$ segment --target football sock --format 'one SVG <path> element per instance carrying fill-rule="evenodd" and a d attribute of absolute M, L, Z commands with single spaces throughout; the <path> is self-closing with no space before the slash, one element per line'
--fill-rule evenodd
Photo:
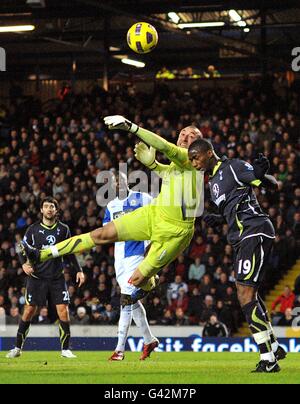
<path fill-rule="evenodd" d="M 87 251 L 91 250 L 96 245 L 91 236 L 91 233 L 87 233 L 81 235 L 72 237 L 46 249 L 40 250 L 40 262 L 44 262 L 50 259 L 60 257 L 71 254 L 78 254 Z"/>
<path fill-rule="evenodd" d="M 257 300 L 249 303 L 242 308 L 245 316 L 248 323 L 254 339 L 257 344 L 259 348 L 262 360 L 267 360 L 271 362 L 275 362 L 276 360 L 272 349 L 268 323 L 266 322 L 264 314 Z"/>
<path fill-rule="evenodd" d="M 67 322 L 60 321 L 59 324 L 60 339 L 61 345 L 61 350 L 67 350 L 69 349 L 70 341 L 70 324 L 71 323 Z"/>
<path fill-rule="evenodd" d="M 279 344 L 273 328 L 272 326 L 268 312 L 268 311 L 262 298 L 258 295 L 258 302 L 265 317 L 266 322 L 268 325 L 268 329 L 270 337 L 272 348 L 273 352 L 276 352 L 278 350 L 279 346 Z"/>
<path fill-rule="evenodd" d="M 16 344 L 16 348 L 23 349 L 24 344 L 26 340 L 27 336 L 29 332 L 31 322 L 25 322 L 21 320 L 21 322 L 20 322 L 17 334 Z"/>
<path fill-rule="evenodd" d="M 137 327 L 141 330 L 144 340 L 145 344 L 150 344 L 153 340 L 155 338 L 151 332 L 147 318 L 146 312 L 144 307 L 142 303 L 139 301 L 137 303 L 133 305 L 133 319 Z"/>
<path fill-rule="evenodd" d="M 119 351 L 124 352 L 128 334 L 129 329 L 132 322 L 132 315 L 133 317 L 132 309 L 132 305 L 126 305 L 128 306 L 121 307 L 120 317 L 118 327 L 118 343 L 115 351 Z"/>

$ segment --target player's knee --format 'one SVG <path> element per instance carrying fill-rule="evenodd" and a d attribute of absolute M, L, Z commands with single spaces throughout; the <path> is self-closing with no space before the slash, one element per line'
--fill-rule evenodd
<path fill-rule="evenodd" d="M 61 321 L 65 321 L 65 322 L 69 321 L 69 313 L 68 306 L 66 305 L 60 305 L 58 306 L 57 307 L 57 312 L 58 316 Z"/>
<path fill-rule="evenodd" d="M 91 236 L 96 245 L 101 243 L 104 239 L 105 234 L 104 233 L 104 228 L 99 228 L 91 232 Z"/>
<path fill-rule="evenodd" d="M 255 300 L 256 293 L 255 289 L 251 287 L 238 284 L 237 287 L 237 293 L 239 302 L 242 307 L 245 306 Z"/>
<path fill-rule="evenodd" d="M 113 223 L 109 223 L 109 224 L 101 228 L 99 228 L 91 232 L 91 236 L 96 245 L 100 245 L 107 242 L 114 242 L 118 241 L 117 232 L 114 224 Z"/>
<path fill-rule="evenodd" d="M 31 306 L 27 305 L 29 306 L 25 306 L 24 311 L 22 318 L 22 320 L 26 322 L 31 321 L 34 316 L 36 312 L 37 308 L 36 306 Z"/>

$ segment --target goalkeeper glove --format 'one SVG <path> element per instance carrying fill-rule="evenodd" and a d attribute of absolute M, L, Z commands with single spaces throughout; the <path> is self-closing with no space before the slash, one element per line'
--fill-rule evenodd
<path fill-rule="evenodd" d="M 149 147 L 145 144 L 141 142 L 137 143 L 134 150 L 136 159 L 140 161 L 143 164 L 150 169 L 154 169 L 155 168 L 157 164 L 155 159 L 156 157 L 156 152 L 155 148 L 151 147 Z"/>
<path fill-rule="evenodd" d="M 108 127 L 111 130 L 117 129 L 122 130 L 136 134 L 135 133 L 139 130 L 139 126 L 126 119 L 125 117 L 119 115 L 115 115 L 113 116 L 108 116 L 104 118 L 104 122 Z"/>
<path fill-rule="evenodd" d="M 205 214 L 203 217 L 204 222 L 210 227 L 215 227 L 219 225 L 223 224 L 224 221 L 222 216 L 217 214 Z"/>
<path fill-rule="evenodd" d="M 267 157 L 260 153 L 257 159 L 255 159 L 253 165 L 255 177 L 260 180 L 264 179 L 265 174 L 267 173 L 270 168 L 270 163 Z"/>

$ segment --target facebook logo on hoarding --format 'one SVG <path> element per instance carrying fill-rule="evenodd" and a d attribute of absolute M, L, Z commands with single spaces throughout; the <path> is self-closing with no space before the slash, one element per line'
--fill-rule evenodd
<path fill-rule="evenodd" d="M 6 53 L 5 49 L 0 47 L 0 72 L 5 72 L 6 70 Z"/>

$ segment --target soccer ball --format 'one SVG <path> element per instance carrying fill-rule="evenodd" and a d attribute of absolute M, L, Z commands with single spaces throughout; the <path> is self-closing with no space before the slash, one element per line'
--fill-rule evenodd
<path fill-rule="evenodd" d="M 158 34 L 155 28 L 151 24 L 144 22 L 140 22 L 135 24 L 128 30 L 127 37 L 127 42 L 130 48 L 135 52 L 141 54 L 148 53 L 152 51 L 157 45 L 158 41 Z"/>

